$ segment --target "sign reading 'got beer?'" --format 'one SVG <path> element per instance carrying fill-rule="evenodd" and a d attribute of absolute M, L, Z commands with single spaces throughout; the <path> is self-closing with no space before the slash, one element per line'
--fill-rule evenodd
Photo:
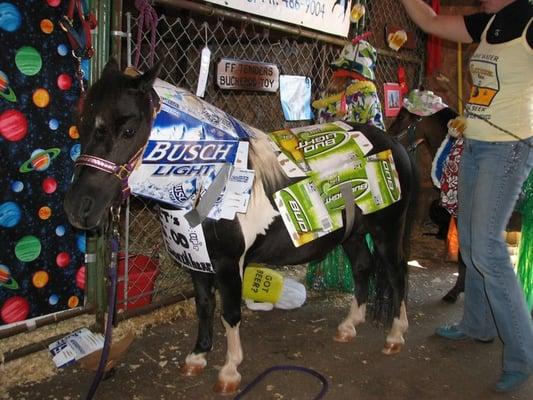
<path fill-rule="evenodd" d="M 272 92 L 277 92 L 279 85 L 279 70 L 277 65 L 265 63 L 226 58 L 222 58 L 217 65 L 217 74 L 216 78 L 218 87 L 222 89 L 241 90 Z"/>

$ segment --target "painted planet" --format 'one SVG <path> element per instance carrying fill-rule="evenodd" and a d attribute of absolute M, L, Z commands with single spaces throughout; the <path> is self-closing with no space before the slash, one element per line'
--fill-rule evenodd
<path fill-rule="evenodd" d="M 61 150 L 58 148 L 53 148 L 45 150 L 41 149 L 37 149 L 32 152 L 30 159 L 26 160 L 19 168 L 19 172 L 25 173 L 33 171 L 43 171 L 47 169 L 50 165 L 52 160 L 54 160 L 59 154 Z"/>
<path fill-rule="evenodd" d="M 11 276 L 11 272 L 8 267 L 3 264 L 0 264 L 0 287 L 3 287 L 7 289 L 15 290 L 19 288 L 19 286 L 16 280 Z"/>
<path fill-rule="evenodd" d="M 86 238 L 85 234 L 77 234 L 76 237 L 76 241 L 78 249 L 81 253 L 85 253 L 86 251 Z"/>
<path fill-rule="evenodd" d="M 19 181 L 13 181 L 11 185 L 11 188 L 13 192 L 18 193 L 22 192 L 22 190 L 24 189 L 24 185 L 23 182 Z"/>
<path fill-rule="evenodd" d="M 60 56 L 66 56 L 68 53 L 68 48 L 65 44 L 61 44 L 57 46 L 57 51 Z"/>
<path fill-rule="evenodd" d="M 9 201 L 0 204 L 0 227 L 6 228 L 10 228 L 16 226 L 20 221 L 22 213 L 20 207 L 14 202 Z"/>
<path fill-rule="evenodd" d="M 71 137 L 73 139 L 78 139 L 79 137 L 79 132 L 76 126 L 74 126 L 74 125 L 70 127 L 68 133 L 70 138 Z"/>
<path fill-rule="evenodd" d="M 42 19 L 40 23 L 40 28 L 43 33 L 48 34 L 52 33 L 54 29 L 54 25 L 52 21 L 48 19 Z"/>
<path fill-rule="evenodd" d="M 25 320 L 28 315 L 30 310 L 30 306 L 28 302 L 24 297 L 20 296 L 14 296 L 7 299 L 0 309 L 0 316 L 3 322 L 7 324 Z"/>
<path fill-rule="evenodd" d="M 41 69 L 42 65 L 42 59 L 40 53 L 34 48 L 30 46 L 22 46 L 17 52 L 15 58 L 15 63 L 20 72 L 25 75 L 30 76 L 36 75 Z"/>
<path fill-rule="evenodd" d="M 38 211 L 38 215 L 40 219 L 45 220 L 49 219 L 51 217 L 52 213 L 52 212 L 51 208 L 47 206 L 42 206 Z"/>
<path fill-rule="evenodd" d="M 23 262 L 29 262 L 33 261 L 38 258 L 41 252 L 41 244 L 40 240 L 36 237 L 32 235 L 27 235 L 20 239 L 15 246 L 15 254 L 18 259 Z"/>
<path fill-rule="evenodd" d="M 5 99 L 11 102 L 16 102 L 17 100 L 16 96 L 13 90 L 9 85 L 9 81 L 8 77 L 4 72 L 0 70 L 0 96 Z"/>
<path fill-rule="evenodd" d="M 34 91 L 32 98 L 33 102 L 37 107 L 41 108 L 45 108 L 49 104 L 50 100 L 50 95 L 48 91 L 43 88 L 39 88 Z"/>
<path fill-rule="evenodd" d="M 58 185 L 56 180 L 55 179 L 51 177 L 46 177 L 42 182 L 42 186 L 41 184 L 43 191 L 47 194 L 51 194 L 55 192 L 57 188 Z"/>
<path fill-rule="evenodd" d="M 48 300 L 49 304 L 53 306 L 57 304 L 59 300 L 59 299 L 58 295 L 54 294 L 52 294 L 49 298 Z"/>
<path fill-rule="evenodd" d="M 72 80 L 71 76 L 65 73 L 63 73 L 58 76 L 57 81 L 57 85 L 59 89 L 64 90 L 69 90 L 72 86 Z"/>
<path fill-rule="evenodd" d="M 24 138 L 27 134 L 28 130 L 28 122 L 25 116 L 21 112 L 17 110 L 12 109 L 4 112 L 0 115 L 0 135 L 9 141 L 15 142 L 20 140 Z"/>
<path fill-rule="evenodd" d="M 22 20 L 21 15 L 17 7 L 10 3 L 2 2 L 0 5 L 0 28 L 8 32 L 13 32 L 17 30 L 21 26 Z"/>
<path fill-rule="evenodd" d="M 60 252 L 56 257 L 56 263 L 58 267 L 63 268 L 68 266 L 70 262 L 70 255 L 66 252 Z"/>
<path fill-rule="evenodd" d="M 60 237 L 64 236 L 65 232 L 65 227 L 62 225 L 58 225 L 55 230 L 56 235 Z"/>
<path fill-rule="evenodd" d="M 58 7 L 61 2 L 61 0 L 47 0 L 48 5 L 52 7 Z"/>
<path fill-rule="evenodd" d="M 59 125 L 59 123 L 57 119 L 52 118 L 52 119 L 49 120 L 49 128 L 54 131 L 58 129 Z"/>
<path fill-rule="evenodd" d="M 71 296 L 68 300 L 68 307 L 70 308 L 74 308 L 78 306 L 79 302 L 79 300 L 77 296 Z"/>
<path fill-rule="evenodd" d="M 81 148 L 80 144 L 76 144 L 72 146 L 70 150 L 70 156 L 73 161 L 74 161 L 80 156 Z"/>
<path fill-rule="evenodd" d="M 86 267 L 83 265 L 77 270 L 75 278 L 76 285 L 79 289 L 84 290 L 85 290 L 86 276 Z"/>
<path fill-rule="evenodd" d="M 49 280 L 49 273 L 43 270 L 39 270 L 41 271 L 38 271 L 33 274 L 32 281 L 33 285 L 37 288 L 42 288 L 48 284 Z"/>

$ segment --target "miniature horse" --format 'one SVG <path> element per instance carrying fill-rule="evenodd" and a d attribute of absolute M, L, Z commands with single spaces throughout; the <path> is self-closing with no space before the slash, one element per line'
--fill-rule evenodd
<path fill-rule="evenodd" d="M 417 146 L 423 143 L 426 145 L 432 159 L 435 157 L 438 149 L 445 137 L 448 131 L 447 122 L 459 116 L 455 111 L 449 108 L 445 108 L 432 115 L 423 117 L 417 115 L 410 112 L 404 107 L 402 107 L 397 117 L 388 130 L 389 134 L 395 137 L 410 151 L 414 152 Z M 430 209 L 430 218 L 440 227 L 436 237 L 445 239 L 451 216 L 442 206 L 441 207 L 438 200 L 432 203 Z M 464 290 L 466 267 L 462 259 L 459 253 L 458 273 L 458 277 L 454 286 L 441 300 L 453 304 Z"/>
<path fill-rule="evenodd" d="M 295 249 L 272 199 L 272 194 L 294 182 L 285 176 L 269 143 L 265 134 L 259 133 L 250 138 L 249 164 L 256 174 L 248 210 L 233 220 L 205 220 L 202 225 L 215 274 L 191 271 L 199 323 L 197 340 L 193 350 L 186 358 L 182 372 L 188 375 L 197 375 L 207 366 L 207 353 L 212 349 L 215 302 L 215 289 L 219 288 L 222 304 L 222 323 L 226 330 L 227 354 L 225 363 L 219 372 L 215 392 L 230 393 L 238 389 L 241 379 L 238 367 L 243 359 L 239 330 L 241 318 L 241 279 L 244 267 L 252 262 L 274 265 L 299 264 L 323 258 L 332 248 L 341 243 L 351 263 L 357 289 L 348 315 L 338 326 L 336 340 L 346 342 L 356 338 L 356 325 L 365 321 L 366 305 L 371 303 L 372 317 L 388 323 L 390 328 L 383 351 L 387 356 L 401 351 L 408 326 L 406 311 L 408 237 L 411 205 L 417 185 L 415 165 L 402 145 L 375 127 L 358 125 L 356 127 L 373 143 L 373 153 L 391 148 L 400 182 L 402 197 L 399 201 L 380 211 L 366 215 L 358 214 L 353 228 L 346 237 L 343 228 Z M 142 150 L 149 137 L 155 108 L 152 85 L 159 71 L 157 67 L 138 77 L 127 76 L 118 70 L 116 63 L 110 62 L 105 67 L 101 79 L 91 87 L 85 100 L 79 127 L 83 157 L 105 160 L 117 170 L 131 170 L 137 154 Z M 64 199 L 64 207 L 71 224 L 80 229 L 95 229 L 104 225 L 109 208 L 120 200 L 125 178 L 122 174 L 115 175 L 78 161 L 73 181 Z M 375 245 L 372 253 L 367 246 L 363 236 L 371 234 Z M 375 289 L 371 295 L 377 297 L 369 301 L 369 277 L 374 277 Z"/>

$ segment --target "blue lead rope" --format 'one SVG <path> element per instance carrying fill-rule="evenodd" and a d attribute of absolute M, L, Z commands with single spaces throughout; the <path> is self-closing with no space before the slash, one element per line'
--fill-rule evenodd
<path fill-rule="evenodd" d="M 304 367 L 292 365 L 281 365 L 277 366 L 274 366 L 267 369 L 260 374 L 251 382 L 244 388 L 244 390 L 234 397 L 234 400 L 238 400 L 242 399 L 244 395 L 251 391 L 254 387 L 270 373 L 276 371 L 295 371 L 304 372 L 309 374 L 317 378 L 322 384 L 322 388 L 320 391 L 312 400 L 318 400 L 322 398 L 327 391 L 329 386 L 327 380 L 323 375 L 316 371 L 312 369 Z"/>

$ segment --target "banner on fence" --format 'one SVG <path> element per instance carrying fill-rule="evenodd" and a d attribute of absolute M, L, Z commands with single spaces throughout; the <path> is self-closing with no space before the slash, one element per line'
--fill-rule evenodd
<path fill-rule="evenodd" d="M 233 0 L 229 2 L 226 0 L 206 0 L 209 2 L 235 9 L 240 11 L 286 22 L 340 36 L 347 37 L 350 25 L 350 18 L 351 0 Z"/>

